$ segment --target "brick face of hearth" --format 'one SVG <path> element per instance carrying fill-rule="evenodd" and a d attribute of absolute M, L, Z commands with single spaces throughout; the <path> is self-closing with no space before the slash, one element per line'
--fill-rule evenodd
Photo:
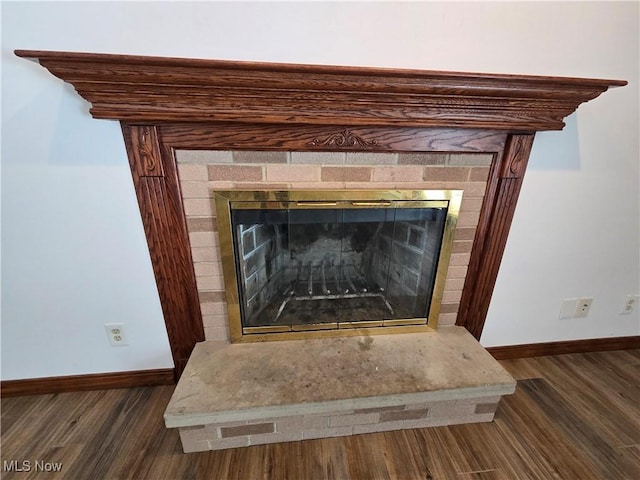
<path fill-rule="evenodd" d="M 249 189 L 315 190 L 358 189 L 460 189 L 464 191 L 438 323 L 442 326 L 455 324 L 475 232 L 478 222 L 492 158 L 491 154 L 397 153 L 217 151 L 216 151 L 177 150 L 178 169 L 202 313 L 206 340 L 229 341 L 228 324 L 214 204 L 212 192 L 218 190 Z"/>

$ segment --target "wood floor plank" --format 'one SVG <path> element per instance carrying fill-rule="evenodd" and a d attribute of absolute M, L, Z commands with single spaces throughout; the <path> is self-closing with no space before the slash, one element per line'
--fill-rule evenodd
<path fill-rule="evenodd" d="M 551 384 L 564 386 L 555 390 L 571 407 L 572 411 L 581 416 L 601 435 L 605 437 L 616 446 L 628 445 L 640 443 L 640 404 L 628 401 L 628 397 L 633 397 L 633 389 L 637 387 L 631 380 L 623 383 L 611 380 L 611 372 L 604 362 L 594 363 L 586 361 L 587 355 L 582 355 L 577 358 L 570 355 L 562 355 L 552 360 L 547 359 L 546 374 Z"/>
<path fill-rule="evenodd" d="M 562 480 L 566 479 L 601 480 L 594 472 L 595 466 L 570 440 L 545 413 L 536 400 L 529 395 L 524 385 L 531 382 L 545 382 L 544 378 L 518 381 L 517 393 L 503 399 L 494 421 L 502 437 L 502 449 L 504 463 L 501 467 L 513 475 L 513 478 L 542 480 L 555 479 Z"/>
<path fill-rule="evenodd" d="M 640 350 L 554 356 L 502 361 L 520 380 L 515 394 L 504 398 L 499 406 L 494 423 L 431 428 L 256 446 L 222 451 L 182 454 L 178 431 L 164 428 L 162 415 L 173 390 L 171 386 L 5 398 L 2 402 L 2 461 L 31 461 L 62 462 L 62 472 L 54 473 L 4 471 L 1 478 L 9 480 L 45 479 L 78 480 L 124 479 L 175 480 L 333 479 L 468 480 L 609 480 L 640 479 L 639 395 Z"/>
<path fill-rule="evenodd" d="M 534 379 L 527 381 L 523 381 L 519 387 L 527 393 L 541 408 L 545 414 L 568 439 L 571 443 L 579 448 L 595 467 L 597 478 L 609 478 L 624 479 L 633 468 L 624 457 L 616 456 L 616 448 L 607 442 L 593 427 L 593 423 L 585 422 L 577 412 L 562 399 L 561 395 L 544 380 L 540 379 Z"/>

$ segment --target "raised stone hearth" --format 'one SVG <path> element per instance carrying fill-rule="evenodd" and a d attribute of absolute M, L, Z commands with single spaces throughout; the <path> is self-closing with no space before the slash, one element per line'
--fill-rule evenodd
<path fill-rule="evenodd" d="M 466 330 L 460 327 L 444 327 L 435 332 L 236 344 L 208 341 L 197 344 L 165 413 L 166 427 L 179 429 L 185 452 L 225 449 L 250 445 L 406 429 L 491 421 L 502 395 L 514 393 L 516 382 Z"/>

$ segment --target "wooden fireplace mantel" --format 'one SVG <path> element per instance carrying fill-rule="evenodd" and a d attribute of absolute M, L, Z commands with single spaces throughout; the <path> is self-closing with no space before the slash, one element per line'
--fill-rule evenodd
<path fill-rule="evenodd" d="M 563 119 L 581 104 L 598 96 L 610 87 L 626 85 L 625 81 L 532 76 L 408 70 L 205 60 L 117 55 L 17 50 L 15 55 L 36 60 L 56 76 L 73 85 L 81 96 L 92 104 L 91 113 L 95 118 L 110 119 L 151 124 L 159 122 L 233 122 L 367 125 L 421 127 L 448 127 L 519 130 L 530 131 L 562 129 L 564 125 Z"/>
<path fill-rule="evenodd" d="M 456 322 L 480 339 L 535 132 L 563 129 L 565 117 L 575 111 L 580 104 L 593 99 L 611 87 L 627 85 L 625 81 L 553 77 L 242 62 L 81 53 L 16 50 L 15 55 L 37 61 L 51 73 L 74 86 L 78 93 L 92 105 L 90 111 L 94 118 L 119 120 L 122 128 L 177 373 L 181 373 L 196 342 L 205 339 L 174 152 L 176 148 L 199 149 L 409 152 L 492 152 L 493 160 Z"/>

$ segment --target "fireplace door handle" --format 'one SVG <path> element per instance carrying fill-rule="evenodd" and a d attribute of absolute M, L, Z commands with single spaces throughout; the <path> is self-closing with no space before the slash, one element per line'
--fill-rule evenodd
<path fill-rule="evenodd" d="M 338 202 L 332 202 L 312 201 L 297 201 L 296 204 L 298 206 L 313 206 L 320 207 L 337 206 Z"/>
<path fill-rule="evenodd" d="M 374 206 L 387 207 L 389 206 L 393 203 L 389 201 L 353 201 L 350 203 L 354 206 Z"/>

